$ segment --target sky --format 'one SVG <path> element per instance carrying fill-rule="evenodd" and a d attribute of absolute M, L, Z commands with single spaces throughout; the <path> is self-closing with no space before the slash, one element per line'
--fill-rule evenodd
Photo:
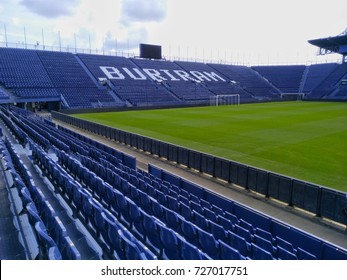
<path fill-rule="evenodd" d="M 340 57 L 335 55 L 317 56 L 317 48 L 309 44 L 307 40 L 338 35 L 347 29 L 347 0 L 290 0 L 286 1 L 278 0 L 58 0 L 0 0 L 0 46 L 22 46 L 69 51 L 92 52 L 104 53 L 115 52 L 119 55 L 137 55 L 139 43 L 161 45 L 163 54 L 166 59 L 179 59 L 197 61 L 255 65 L 262 64 L 296 64 L 335 61 Z"/>

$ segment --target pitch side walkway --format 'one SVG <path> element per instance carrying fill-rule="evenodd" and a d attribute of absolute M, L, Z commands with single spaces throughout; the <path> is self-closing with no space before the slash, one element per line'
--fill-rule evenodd
<path fill-rule="evenodd" d="M 133 148 L 85 131 L 58 121 L 54 120 L 55 123 L 98 141 L 104 144 L 115 148 L 122 152 L 136 157 L 137 161 L 137 167 L 147 171 L 148 164 L 154 165 L 169 172 L 173 173 L 180 177 L 195 183 L 205 188 L 231 199 L 288 224 L 343 248 L 347 249 L 347 227 L 343 225 L 332 223 L 331 221 L 323 220 L 309 213 L 304 212 L 285 205 L 277 201 L 271 200 L 233 185 L 194 171 L 141 151 L 137 150 Z"/>

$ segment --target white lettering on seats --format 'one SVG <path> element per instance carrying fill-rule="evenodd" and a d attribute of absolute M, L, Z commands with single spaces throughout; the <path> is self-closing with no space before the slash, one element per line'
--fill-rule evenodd
<path fill-rule="evenodd" d="M 130 77 L 131 78 L 135 80 L 147 80 L 146 76 L 138 69 L 137 68 L 133 68 L 133 71 L 138 75 L 137 77 L 127 68 L 124 67 L 122 68 Z"/>
<path fill-rule="evenodd" d="M 143 69 L 144 72 L 153 80 L 159 82 L 165 81 L 168 79 L 165 79 L 165 78 L 161 76 L 160 72 L 154 69 Z"/>
<path fill-rule="evenodd" d="M 100 68 L 104 73 L 108 79 L 115 79 L 124 80 L 125 78 L 125 77 L 118 69 L 114 67 L 110 67 L 100 66 Z"/>

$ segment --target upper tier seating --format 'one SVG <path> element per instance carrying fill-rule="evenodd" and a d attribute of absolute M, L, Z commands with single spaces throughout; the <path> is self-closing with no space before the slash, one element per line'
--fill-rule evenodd
<path fill-rule="evenodd" d="M 145 60 L 139 59 L 132 59 L 132 61 L 142 69 L 151 79 L 155 81 L 163 84 L 173 93 L 180 99 L 185 102 L 196 101 L 208 101 L 214 94 L 209 90 L 205 87 L 200 84 L 201 81 L 197 79 L 192 75 L 183 70 L 180 66 L 172 62 L 166 61 Z"/>
<path fill-rule="evenodd" d="M 150 105 L 171 104 L 178 103 L 178 99 L 174 97 L 171 93 L 162 86 L 157 84 L 145 76 L 140 71 L 137 66 L 133 64 L 130 60 L 123 57 L 89 55 L 85 54 L 80 54 L 78 55 L 83 62 L 96 79 L 102 78 L 106 78 L 110 80 L 112 90 L 124 101 L 130 102 L 133 105 L 139 106 L 144 105 Z M 101 67 L 106 67 L 105 72 L 112 76 L 108 76 L 103 71 Z"/>
<path fill-rule="evenodd" d="M 37 53 L 43 64 L 54 85 L 63 96 L 70 107 L 91 107 L 91 103 L 105 104 L 107 107 L 107 104 L 114 105 L 115 101 L 109 93 L 104 89 L 99 89 L 92 79 L 88 75 L 74 55 L 71 53 L 62 53 L 46 51 L 38 51 Z"/>
<path fill-rule="evenodd" d="M 272 100 L 277 99 L 280 92 L 279 90 L 275 88 L 270 84 L 255 71 L 252 68 L 244 66 L 227 65 L 213 64 L 208 64 L 212 67 L 217 70 L 221 73 L 226 76 L 232 81 L 233 81 L 247 92 L 251 94 L 256 98 L 260 100 Z"/>
<path fill-rule="evenodd" d="M 1 85 L 20 98 L 59 98 L 59 95 L 55 88 L 55 86 L 52 82 L 38 56 L 36 51 L 20 49 L 0 48 L 0 85 Z"/>
<path fill-rule="evenodd" d="M 177 64 L 185 70 L 190 73 L 196 78 L 200 78 L 206 87 L 216 95 L 239 94 L 242 101 L 246 102 L 252 100 L 252 96 L 241 88 L 241 87 L 236 84 L 231 82 L 229 78 L 220 73 L 208 65 L 203 63 L 190 62 L 186 62 L 176 61 L 175 63 Z"/>
<path fill-rule="evenodd" d="M 252 68 L 265 78 L 284 93 L 298 93 L 299 89 L 303 76 L 306 66 L 302 65 L 290 65 L 286 66 L 256 66 Z"/>

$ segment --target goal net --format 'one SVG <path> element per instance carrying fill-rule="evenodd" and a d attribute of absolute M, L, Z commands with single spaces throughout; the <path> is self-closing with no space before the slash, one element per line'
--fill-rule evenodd
<path fill-rule="evenodd" d="M 211 100 L 211 105 L 214 106 L 232 105 L 239 105 L 240 103 L 240 95 L 238 94 L 231 94 L 229 95 L 218 95 L 214 96 Z"/>

